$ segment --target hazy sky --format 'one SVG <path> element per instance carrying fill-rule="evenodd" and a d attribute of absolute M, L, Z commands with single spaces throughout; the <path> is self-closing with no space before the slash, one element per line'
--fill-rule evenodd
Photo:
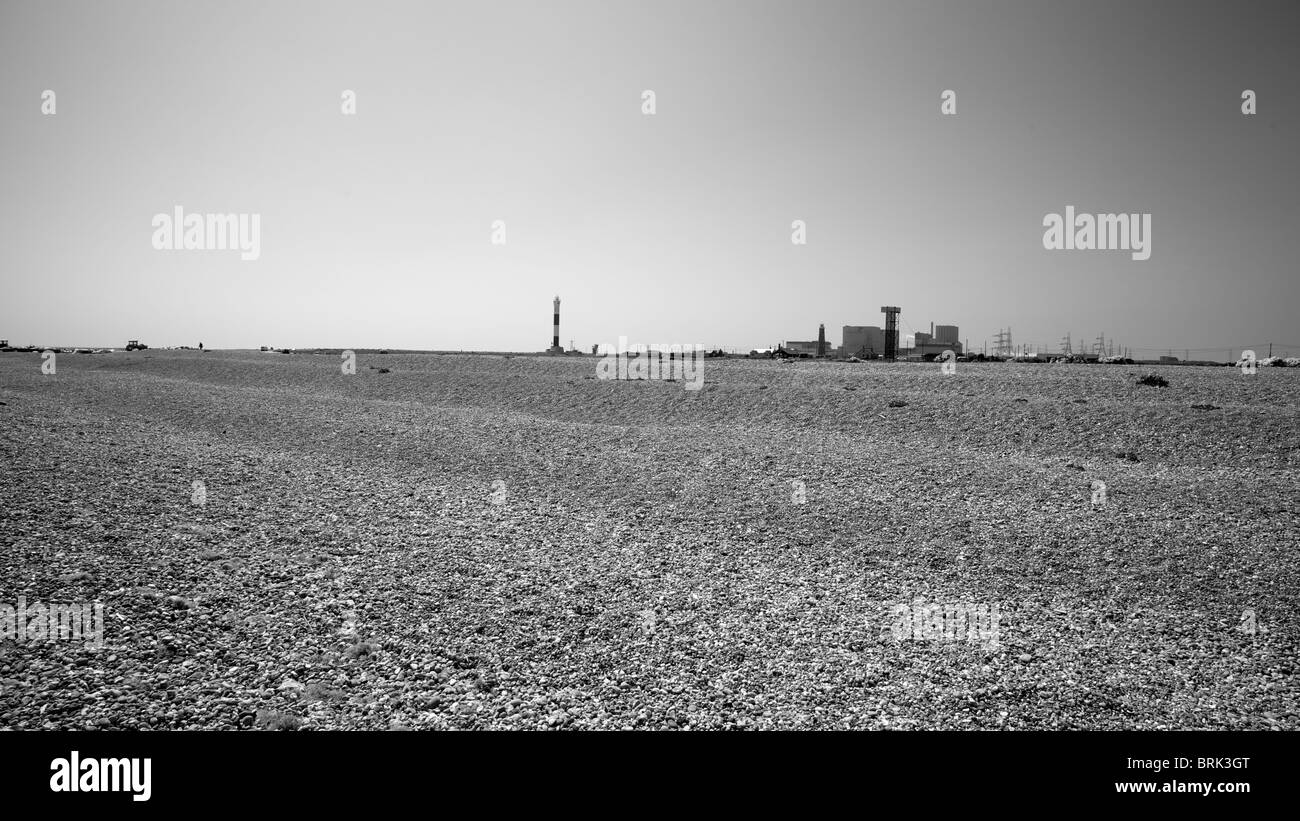
<path fill-rule="evenodd" d="M 1300 267 L 1290 246 L 1300 231 L 1300 15 L 1294 3 L 1091 2 L 619 2 L 16 2 L 0 3 L 0 336 L 15 344 L 180 345 L 542 350 L 551 342 L 551 297 L 562 296 L 562 342 L 677 342 L 741 348 L 815 337 L 820 322 L 837 345 L 842 324 L 882 325 L 880 305 L 901 305 L 903 331 L 953 323 L 976 346 L 1009 324 L 1018 343 L 1107 335 L 1135 348 L 1207 348 L 1290 343 L 1300 355 Z M 1069 205 L 1087 213 L 1151 213 L 1152 257 L 1143 263 L 1120 251 L 1045 251 L 1042 218 Z M 155 251 L 151 219 L 180 205 L 188 212 L 260 214 L 260 259 L 242 262 L 238 250 Z M 1258 93 L 1258 114 L 1241 115 L 1242 89 Z M 942 90 L 957 92 L 957 115 L 940 114 Z M 807 245 L 791 244 L 792 220 L 806 221 Z M 356 91 L 356 115 L 340 113 L 342 90 Z M 56 92 L 57 114 L 41 114 L 43 90 Z M 505 221 L 506 245 L 491 244 L 493 220 Z M 656 92 L 656 114 L 641 113 L 644 89 Z"/>

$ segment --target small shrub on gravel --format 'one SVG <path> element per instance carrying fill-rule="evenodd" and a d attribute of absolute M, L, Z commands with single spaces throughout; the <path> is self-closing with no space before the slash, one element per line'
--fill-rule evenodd
<path fill-rule="evenodd" d="M 345 700 L 345 694 L 340 690 L 320 682 L 315 682 L 307 686 L 303 694 L 304 701 L 318 701 L 335 702 Z"/>
<path fill-rule="evenodd" d="M 372 642 L 360 642 L 348 648 L 347 655 L 351 658 L 355 658 L 373 654 L 380 649 L 380 645 Z"/>
<path fill-rule="evenodd" d="M 1168 381 L 1163 377 L 1154 373 L 1148 373 L 1137 380 L 1138 384 L 1150 386 L 1163 387 L 1168 387 Z"/>
<path fill-rule="evenodd" d="M 301 724 L 301 719 L 295 715 L 268 710 L 260 710 L 256 712 L 255 725 L 261 729 L 272 730 L 297 730 Z"/>

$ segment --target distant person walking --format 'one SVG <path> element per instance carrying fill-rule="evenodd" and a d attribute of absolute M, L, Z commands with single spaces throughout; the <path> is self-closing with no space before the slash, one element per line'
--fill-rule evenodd
<path fill-rule="evenodd" d="M 203 350 L 204 347 L 202 342 L 200 342 L 198 347 L 199 347 L 200 350 Z"/>

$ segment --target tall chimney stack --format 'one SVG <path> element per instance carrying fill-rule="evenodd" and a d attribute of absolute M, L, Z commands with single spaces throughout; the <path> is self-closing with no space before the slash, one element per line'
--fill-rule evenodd
<path fill-rule="evenodd" d="M 826 348 L 825 331 L 824 323 L 819 324 L 817 355 L 824 358 L 827 354 Z"/>

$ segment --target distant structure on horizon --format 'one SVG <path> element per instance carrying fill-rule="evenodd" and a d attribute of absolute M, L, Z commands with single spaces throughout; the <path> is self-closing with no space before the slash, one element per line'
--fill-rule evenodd
<path fill-rule="evenodd" d="M 893 328 L 882 328 L 878 326 L 842 326 L 842 344 L 836 352 L 838 356 L 871 359 L 887 356 L 891 346 L 895 357 L 902 351 L 910 358 L 926 358 L 951 350 L 957 355 L 962 355 L 964 347 L 959 340 L 959 327 L 955 325 L 931 325 L 929 332 L 916 332 L 913 336 L 913 346 L 905 351 L 900 349 L 897 325 L 897 307 L 881 308 L 886 315 L 886 325 Z"/>
<path fill-rule="evenodd" d="M 788 340 L 777 346 L 789 353 L 801 356 L 806 356 L 810 357 L 818 355 L 819 343 L 813 340 L 804 341 Z"/>
<path fill-rule="evenodd" d="M 556 295 L 553 302 L 553 333 L 552 344 L 548 351 L 550 353 L 564 353 L 564 349 L 560 346 L 560 298 Z"/>
<path fill-rule="evenodd" d="M 959 340 L 959 327 L 952 325 L 940 325 L 936 326 L 932 323 L 930 332 L 915 332 L 913 347 L 911 354 L 924 359 L 930 356 L 937 356 L 947 350 L 952 350 L 954 354 L 959 356 L 963 354 L 963 346 Z"/>
<path fill-rule="evenodd" d="M 895 361 L 898 347 L 897 315 L 901 312 L 901 308 L 894 306 L 882 306 L 881 310 L 885 315 L 884 359 L 888 361 Z"/>
<path fill-rule="evenodd" d="M 803 357 L 816 357 L 821 358 L 827 356 L 827 346 L 825 338 L 825 328 L 824 323 L 819 325 L 818 339 L 814 341 L 786 341 L 779 347 L 791 354 Z"/>
<path fill-rule="evenodd" d="M 884 332 L 882 328 L 875 326 L 842 326 L 842 341 L 840 354 L 845 357 L 856 356 L 862 358 L 874 358 L 884 350 Z"/>

